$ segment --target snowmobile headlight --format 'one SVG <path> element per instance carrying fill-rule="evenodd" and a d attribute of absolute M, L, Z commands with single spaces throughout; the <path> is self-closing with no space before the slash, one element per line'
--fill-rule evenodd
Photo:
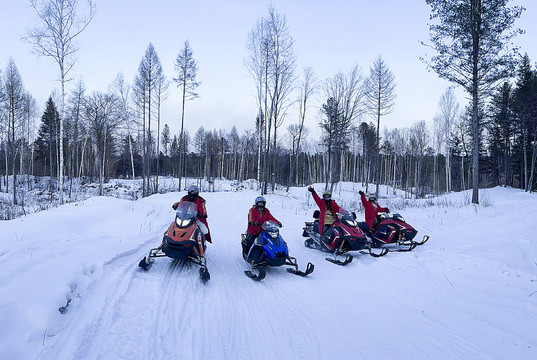
<path fill-rule="evenodd" d="M 273 232 L 268 232 L 269 236 L 273 239 L 274 239 L 278 238 L 279 234 L 279 232 L 277 231 L 271 231 Z"/>
<path fill-rule="evenodd" d="M 176 221 L 175 221 L 177 226 L 180 227 L 185 227 L 189 225 L 191 221 L 190 219 L 182 219 L 178 217 L 176 217 Z"/>

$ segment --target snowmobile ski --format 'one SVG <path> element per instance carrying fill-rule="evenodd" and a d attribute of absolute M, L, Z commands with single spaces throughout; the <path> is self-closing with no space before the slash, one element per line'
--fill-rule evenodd
<path fill-rule="evenodd" d="M 67 313 L 68 309 L 68 307 L 72 299 L 68 299 L 68 300 L 65 306 L 60 307 L 59 310 L 60 313 L 63 314 Z"/>
<path fill-rule="evenodd" d="M 326 260 L 337 265 L 344 266 L 352 262 L 353 258 L 353 256 L 349 254 L 348 254 L 344 257 L 346 258 L 342 261 L 338 259 L 337 260 L 337 255 L 333 256 L 335 257 L 333 258 L 328 257 L 324 259 Z"/>
<path fill-rule="evenodd" d="M 210 280 L 210 274 L 208 270 L 205 266 L 201 266 L 199 270 L 201 280 L 205 283 L 209 280 Z"/>
<path fill-rule="evenodd" d="M 244 271 L 245 275 L 252 279 L 256 281 L 260 281 L 264 279 L 266 275 L 266 270 L 262 267 L 261 267 L 257 269 L 257 275 L 254 271 L 246 270 Z"/>
<path fill-rule="evenodd" d="M 301 271 L 297 269 L 299 268 L 287 268 L 287 271 L 293 274 L 300 276 L 306 276 L 310 274 L 314 271 L 314 264 L 313 264 L 310 262 L 308 262 L 305 271 Z"/>
<path fill-rule="evenodd" d="M 147 271 L 150 269 L 154 261 L 148 260 L 147 257 L 145 257 L 139 262 L 138 266 L 144 270 Z"/>
<path fill-rule="evenodd" d="M 296 275 L 301 276 L 306 276 L 310 274 L 314 271 L 314 265 L 310 262 L 309 261 L 307 265 L 305 271 L 300 271 L 298 268 L 298 264 L 296 258 L 289 256 L 288 256 L 285 261 L 284 265 L 287 265 L 295 267 L 293 268 L 287 268 L 287 271 Z"/>
<path fill-rule="evenodd" d="M 430 235 L 424 235 L 422 240 L 418 242 L 416 242 L 417 247 L 418 246 L 422 245 L 428 241 L 430 237 L 428 236 Z"/>
<path fill-rule="evenodd" d="M 389 250 L 385 248 L 381 248 L 381 251 L 378 253 L 373 252 L 369 246 L 367 249 L 367 251 L 363 250 L 360 251 L 361 254 L 366 254 L 375 257 L 380 257 L 384 256 L 388 254 Z"/>
<path fill-rule="evenodd" d="M 385 248 L 389 252 L 409 252 L 413 250 L 417 245 L 417 243 L 415 242 L 413 242 L 409 244 L 408 243 L 408 247 L 405 248 L 400 246 L 392 249 L 389 246 Z M 407 245 L 407 244 L 399 244 L 402 245 Z"/>

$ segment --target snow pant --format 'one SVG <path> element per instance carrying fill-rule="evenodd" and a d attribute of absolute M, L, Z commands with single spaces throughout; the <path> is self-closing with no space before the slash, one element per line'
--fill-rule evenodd
<path fill-rule="evenodd" d="M 243 241 L 241 241 L 242 249 L 242 254 L 244 259 L 247 259 L 248 254 L 252 245 L 253 244 L 256 237 L 254 234 L 247 234 Z"/>
<path fill-rule="evenodd" d="M 331 228 L 332 224 L 324 224 L 323 227 L 321 237 L 321 241 L 322 241 L 328 246 L 331 242 L 333 235 L 333 231 Z"/>
<path fill-rule="evenodd" d="M 210 242 L 212 242 L 207 224 L 198 218 L 196 218 L 196 222 L 200 230 L 203 234 L 206 240 Z"/>
<path fill-rule="evenodd" d="M 358 222 L 358 226 L 367 236 L 371 236 L 370 230 L 369 229 L 366 223 L 367 222 Z"/>
<path fill-rule="evenodd" d="M 249 251 L 248 255 L 247 253 L 246 261 L 253 266 L 259 264 L 265 252 L 263 248 L 263 246 L 255 244 L 254 244 Z"/>

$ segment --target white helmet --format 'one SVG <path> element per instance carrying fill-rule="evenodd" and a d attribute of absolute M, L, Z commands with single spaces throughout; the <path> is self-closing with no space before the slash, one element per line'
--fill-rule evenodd
<path fill-rule="evenodd" d="M 266 199 L 262 196 L 258 196 L 257 198 L 256 196 L 255 203 L 256 207 L 260 208 L 264 208 L 266 204 Z"/>
<path fill-rule="evenodd" d="M 197 186 L 193 184 L 188 187 L 187 191 L 189 195 L 197 195 L 199 194 L 199 190 Z"/>

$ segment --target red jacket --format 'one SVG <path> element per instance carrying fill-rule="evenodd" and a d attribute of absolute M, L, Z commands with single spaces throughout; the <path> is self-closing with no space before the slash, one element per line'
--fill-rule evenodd
<path fill-rule="evenodd" d="M 365 213 L 365 217 L 366 223 L 369 229 L 371 229 L 371 228 L 374 223 L 375 219 L 379 212 L 385 212 L 388 208 L 384 208 L 377 204 L 378 203 L 373 204 L 367 200 L 365 194 L 361 194 L 361 200 L 363 207 L 364 205 Z"/>
<path fill-rule="evenodd" d="M 255 205 L 249 210 L 248 221 L 247 234 L 252 234 L 257 237 L 261 233 L 262 229 L 261 227 L 265 221 L 273 220 L 279 224 L 279 227 L 283 225 L 275 218 L 274 218 L 266 206 L 263 210 L 259 210 Z"/>
<path fill-rule="evenodd" d="M 206 225 L 209 231 L 205 236 L 207 240 L 208 241 L 212 243 L 210 232 L 207 220 L 208 214 L 207 216 L 207 211 L 205 205 L 205 199 L 198 195 L 194 201 L 190 201 L 189 195 L 186 195 L 182 197 L 180 201 L 173 204 L 172 209 L 176 210 L 179 204 L 186 201 L 195 203 L 196 204 L 197 214 L 198 212 L 197 217 L 202 223 Z"/>
<path fill-rule="evenodd" d="M 326 211 L 326 202 L 319 197 L 316 192 L 313 192 L 312 195 L 320 210 L 319 227 L 319 231 L 322 235 L 322 233 Z M 337 214 L 340 210 L 340 206 L 333 200 L 329 200 L 330 204 L 332 215 L 337 219 Z"/>

